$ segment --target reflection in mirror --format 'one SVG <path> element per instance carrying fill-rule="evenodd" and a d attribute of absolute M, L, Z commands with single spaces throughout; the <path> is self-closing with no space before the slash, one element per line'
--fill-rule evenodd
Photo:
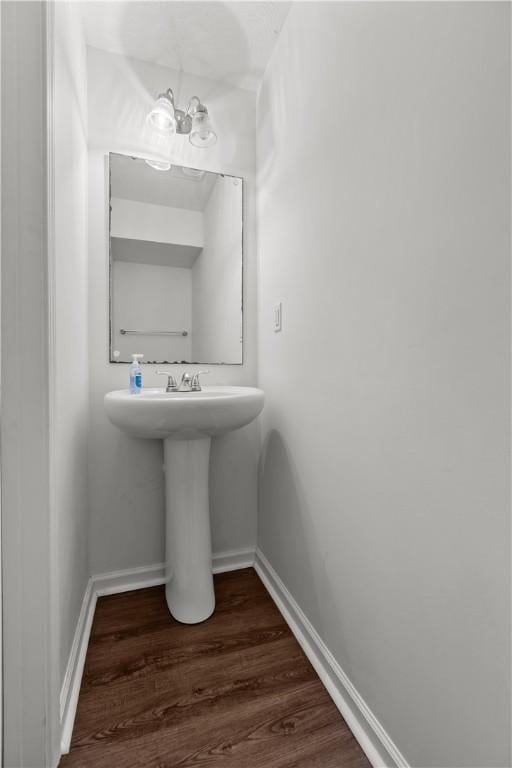
<path fill-rule="evenodd" d="M 167 363 L 242 364 L 242 178 L 177 166 L 164 171 L 151 166 L 143 159 L 110 153 L 110 362 L 131 362 L 132 353 L 144 353 L 144 362 Z"/>

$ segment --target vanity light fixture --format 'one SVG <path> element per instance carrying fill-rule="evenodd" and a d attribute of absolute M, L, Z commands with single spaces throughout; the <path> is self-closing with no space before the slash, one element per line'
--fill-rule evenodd
<path fill-rule="evenodd" d="M 217 134 L 213 131 L 207 108 L 196 95 L 189 100 L 186 110 L 176 108 L 173 90 L 169 87 L 166 92 L 159 94 L 154 107 L 148 115 L 148 122 L 157 131 L 164 134 L 176 133 L 182 135 L 189 135 L 190 142 L 193 146 L 204 148 L 212 146 L 217 140 Z"/>
<path fill-rule="evenodd" d="M 170 88 L 168 91 L 159 95 L 155 105 L 148 116 L 148 121 L 154 129 L 162 133 L 174 133 L 177 129 L 177 123 L 175 115 L 174 102 L 174 97 Z"/>
<path fill-rule="evenodd" d="M 191 130 L 189 140 L 193 146 L 201 148 L 207 148 L 213 146 L 217 139 L 216 133 L 212 130 L 211 121 L 207 109 L 204 105 L 199 104 L 193 114 Z"/>

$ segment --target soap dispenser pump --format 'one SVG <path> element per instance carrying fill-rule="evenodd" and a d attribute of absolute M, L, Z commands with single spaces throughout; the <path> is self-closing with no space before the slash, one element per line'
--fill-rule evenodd
<path fill-rule="evenodd" d="M 131 394 L 140 394 L 142 387 L 142 369 L 139 362 L 145 355 L 139 353 L 131 355 L 133 361 L 129 369 L 129 389 Z"/>

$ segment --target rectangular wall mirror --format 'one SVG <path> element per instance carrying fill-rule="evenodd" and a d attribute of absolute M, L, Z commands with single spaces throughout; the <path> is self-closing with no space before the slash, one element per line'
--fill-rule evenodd
<path fill-rule="evenodd" d="M 242 364 L 242 178 L 179 166 L 158 171 L 143 159 L 109 153 L 110 255 L 110 362 L 131 362 L 132 353 L 143 353 L 145 363 Z"/>

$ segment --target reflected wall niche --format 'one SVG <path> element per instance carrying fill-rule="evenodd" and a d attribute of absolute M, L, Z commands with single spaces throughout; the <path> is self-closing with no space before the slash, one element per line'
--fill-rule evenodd
<path fill-rule="evenodd" d="M 172 364 L 242 364 L 243 360 L 243 220 L 243 179 L 238 177 L 178 165 L 162 171 L 143 158 L 109 153 L 110 330 L 110 363 L 128 363 L 133 353 L 143 354 L 145 363 Z"/>

